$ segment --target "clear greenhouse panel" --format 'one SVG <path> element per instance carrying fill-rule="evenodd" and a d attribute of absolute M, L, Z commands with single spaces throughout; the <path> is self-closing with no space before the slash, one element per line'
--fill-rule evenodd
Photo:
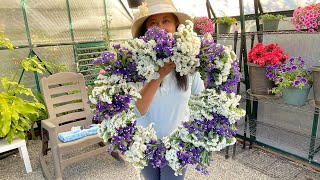
<path fill-rule="evenodd" d="M 320 0 L 275 0 L 260 0 L 263 11 L 264 12 L 273 12 L 282 11 L 293 10 L 297 8 L 299 6 L 306 6 L 312 4 L 320 3 Z"/>
<path fill-rule="evenodd" d="M 293 10 L 299 6 L 305 6 L 311 4 L 319 3 L 320 0 L 260 0 L 261 5 L 264 12 L 273 12 L 280 11 Z M 208 16 L 206 5 L 206 0 L 197 1 L 195 0 L 173 0 L 173 4 L 174 3 L 178 11 L 186 13 L 193 17 L 196 16 Z M 209 0 L 213 10 L 217 17 L 228 16 L 240 16 L 239 5 L 239 0 Z M 254 0 L 243 0 L 244 14 L 254 14 Z M 133 10 L 129 8 L 127 4 L 127 0 L 121 0 L 125 5 L 128 10 L 129 10 L 131 14 Z"/>

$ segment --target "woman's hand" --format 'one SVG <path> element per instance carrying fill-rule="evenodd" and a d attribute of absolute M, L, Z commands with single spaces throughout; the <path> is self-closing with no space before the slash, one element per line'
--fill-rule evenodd
<path fill-rule="evenodd" d="M 141 115 L 145 115 L 149 108 L 151 104 L 155 94 L 161 83 L 161 82 L 176 66 L 174 62 L 170 62 L 168 63 L 164 63 L 164 66 L 159 68 L 159 70 L 157 71 L 160 75 L 161 76 L 157 79 L 152 80 L 145 85 L 141 90 L 140 93 L 142 98 L 137 100 L 136 102 L 136 106 Z"/>
<path fill-rule="evenodd" d="M 159 80 L 160 80 L 162 81 L 164 77 L 168 75 L 176 66 L 174 62 L 167 62 L 169 63 L 164 63 L 164 66 L 163 67 L 159 67 L 161 68 L 157 71 L 160 75 Z"/>

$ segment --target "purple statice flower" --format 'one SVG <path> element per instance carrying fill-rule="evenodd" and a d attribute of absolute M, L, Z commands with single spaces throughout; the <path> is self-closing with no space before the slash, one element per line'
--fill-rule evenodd
<path fill-rule="evenodd" d="M 181 163 L 182 167 L 184 167 L 188 164 L 194 165 L 200 163 L 201 163 L 201 161 L 200 156 L 203 150 L 203 148 L 195 147 L 191 147 L 193 148 L 185 148 L 181 151 L 177 151 L 177 155 L 180 160 L 183 162 Z"/>
<path fill-rule="evenodd" d="M 188 143 L 186 143 L 182 149 L 182 150 L 177 151 L 177 155 L 180 163 L 181 163 L 182 168 L 184 168 L 189 164 L 194 165 L 197 167 L 195 169 L 203 174 L 208 174 L 208 172 L 207 167 L 210 165 L 212 153 L 210 153 L 203 148 L 201 147 L 194 147 Z"/>
<path fill-rule="evenodd" d="M 92 63 L 97 65 L 105 71 L 105 76 L 109 76 L 113 74 L 116 74 L 121 76 L 128 82 L 141 82 L 146 81 L 144 77 L 138 74 L 138 71 L 136 67 L 136 63 L 132 60 L 132 52 L 129 50 L 125 48 L 120 46 L 120 44 L 117 44 L 113 45 L 114 50 L 116 53 L 106 51 L 102 52 L 102 56 L 92 61 Z"/>
<path fill-rule="evenodd" d="M 112 136 L 110 140 L 112 145 L 112 147 L 108 147 L 107 150 L 109 151 L 115 149 L 117 149 L 123 154 L 127 151 L 129 147 L 133 142 L 133 137 L 136 127 L 136 122 L 129 124 L 125 127 L 121 127 L 118 129 L 117 130 L 118 135 L 116 136 Z"/>
<path fill-rule="evenodd" d="M 193 121 L 184 123 L 183 126 L 188 130 L 189 134 L 194 134 L 200 140 L 204 138 L 205 136 L 208 137 L 209 133 L 216 134 L 220 136 L 222 136 L 228 139 L 236 135 L 237 131 L 234 125 L 230 123 L 229 119 L 226 117 L 218 114 L 212 113 L 213 117 L 212 119 L 206 119 L 200 120 L 194 119 Z"/>
<path fill-rule="evenodd" d="M 237 61 L 233 62 L 232 65 L 231 71 L 227 81 L 222 84 L 223 85 L 218 85 L 216 84 L 216 80 L 221 72 L 221 70 L 217 68 L 215 61 L 216 61 L 217 57 L 223 58 L 224 47 L 219 45 L 215 43 L 213 39 L 207 38 L 202 38 L 201 41 L 201 45 L 199 54 L 197 56 L 200 60 L 200 66 L 196 68 L 200 73 L 203 80 L 205 80 L 207 84 L 207 88 L 213 88 L 217 90 L 218 91 L 222 90 L 228 92 L 228 93 L 235 92 L 237 87 L 238 82 L 240 82 L 242 77 L 242 75 L 240 72 Z"/>
<path fill-rule="evenodd" d="M 227 92 L 228 93 L 236 93 L 237 89 L 237 86 L 240 81 L 241 81 L 242 75 L 240 71 L 240 69 L 238 65 L 237 61 L 236 61 L 232 63 L 231 73 L 230 74 L 227 81 L 222 83 L 222 90 Z"/>
<path fill-rule="evenodd" d="M 163 29 L 156 26 L 152 26 L 154 27 L 149 28 L 145 34 L 145 35 L 140 37 L 140 39 L 142 39 L 146 42 L 153 40 L 156 42 L 156 46 L 155 46 L 154 50 L 156 53 L 157 59 L 162 59 L 170 57 L 173 55 L 173 48 L 176 42 L 174 38 Z"/>
<path fill-rule="evenodd" d="M 149 160 L 149 164 L 154 168 L 162 168 L 167 165 L 168 165 L 168 161 L 165 159 L 165 155 L 166 149 L 164 143 L 160 140 L 149 140 L 151 141 L 147 144 L 147 148 L 144 154 L 145 154 L 146 158 Z"/>
<path fill-rule="evenodd" d="M 114 53 L 105 51 L 103 53 L 102 51 L 101 57 L 93 60 L 92 63 L 93 64 L 101 64 L 105 66 L 109 64 L 111 60 L 112 61 L 114 60 L 116 55 Z"/>
<path fill-rule="evenodd" d="M 120 44 L 116 44 L 112 45 L 113 48 L 117 50 L 120 49 L 121 45 L 120 47 Z"/>
<path fill-rule="evenodd" d="M 99 100 L 98 101 L 95 108 L 94 112 L 95 114 L 93 118 L 95 120 L 107 120 L 111 118 L 115 115 L 118 114 L 123 111 L 127 111 L 129 108 L 129 104 L 132 99 L 133 98 L 129 95 L 123 95 L 115 94 L 112 99 L 112 103 L 110 104 L 106 102 Z"/>

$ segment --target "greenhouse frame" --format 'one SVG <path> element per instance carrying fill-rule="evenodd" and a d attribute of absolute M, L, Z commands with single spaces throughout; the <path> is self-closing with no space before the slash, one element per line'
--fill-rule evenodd
<path fill-rule="evenodd" d="M 214 23 L 212 37 L 214 42 L 230 48 L 236 53 L 237 65 L 242 76 L 241 81 L 237 83 L 235 94 L 240 95 L 241 99 L 237 108 L 245 109 L 245 115 L 236 122 L 237 132 L 235 136 L 237 141 L 234 145 L 227 146 L 214 156 L 214 160 L 209 169 L 210 175 L 201 175 L 188 166 L 185 179 L 260 179 L 320 179 L 320 130 L 319 126 L 320 98 L 320 72 L 319 68 L 320 64 L 320 0 L 203 0 L 199 1 L 191 0 L 171 0 L 178 12 L 186 13 L 193 18 L 200 17 L 207 17 Z M 0 9 L 0 77 L 15 83 L 0 86 L 0 95 L 12 86 L 19 85 L 30 88 L 35 96 L 22 95 L 29 101 L 36 97 L 38 102 L 44 102 L 43 97 L 41 79 L 49 77 L 62 71 L 79 73 L 83 75 L 89 96 L 101 71 L 100 67 L 94 65 L 94 61 L 100 58 L 103 52 L 111 50 L 113 45 L 132 40 L 131 26 L 144 1 L 112 0 L 1 0 Z M 252 53 L 259 43 L 266 45 L 275 44 L 288 55 L 287 60 L 294 57 L 304 59 L 304 65 L 311 69 L 312 79 L 304 102 L 300 105 L 288 104 L 284 97 L 284 91 L 278 92 L 273 88 L 282 87 L 276 83 L 270 88 L 265 88 L 261 94 L 256 92 L 261 90 L 261 85 L 254 85 L 253 81 L 262 81 L 259 76 L 253 73 L 255 67 Z M 31 161 L 33 173 L 26 173 L 27 163 L 20 147 L 6 148 L 11 145 L 6 142 L 6 137 L 1 129 L 5 127 L 6 109 L 0 106 L 0 136 L 0 171 L 5 179 L 52 179 L 45 174 L 39 159 L 45 138 L 41 122 L 48 118 L 48 111 L 43 112 L 45 119 L 30 120 L 29 128 L 24 130 L 26 142 L 22 147 L 26 147 Z M 125 157 L 119 153 L 113 153 L 110 159 L 109 154 L 95 155 L 95 157 L 65 169 L 63 173 L 63 178 L 76 179 L 137 179 L 134 168 L 130 163 L 124 161 Z M 317 23 L 312 30 L 302 27 L 298 30 L 294 20 L 298 7 L 313 6 L 318 9 L 318 15 L 313 18 Z M 268 30 L 262 15 L 283 15 L 276 30 Z M 225 17 L 235 18 L 236 22 L 227 32 L 222 32 L 218 20 Z M 46 159 L 50 167 L 50 171 L 55 172 L 54 156 L 51 160 Z M 110 169 L 104 171 L 102 166 L 94 170 L 95 163 Z M 271 80 L 266 77 L 266 67 L 262 73 L 267 82 Z M 132 7 L 131 3 L 138 3 L 139 6 Z M 14 91 L 13 96 L 19 95 L 19 91 Z M 197 37 L 205 37 L 199 33 Z M 23 161 L 19 159 L 19 152 Z M 295 99 L 296 95 L 290 94 Z M 99 147 L 104 146 L 100 142 Z"/>

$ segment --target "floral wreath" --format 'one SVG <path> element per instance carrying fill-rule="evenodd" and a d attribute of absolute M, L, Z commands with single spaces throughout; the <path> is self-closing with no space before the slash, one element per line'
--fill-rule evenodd
<path fill-rule="evenodd" d="M 235 53 L 228 47 L 214 43 L 213 39 L 208 35 L 199 38 L 193 30 L 193 23 L 187 19 L 186 25 L 181 24 L 178 28 L 176 33 L 171 34 L 157 27 L 150 28 L 144 36 L 127 41 L 123 44 L 113 45 L 113 52 L 103 52 L 101 57 L 92 62 L 102 68 L 89 97 L 90 102 L 94 107 L 94 120 L 102 120 L 97 133 L 106 142 L 111 142 L 106 149 L 110 152 L 116 150 L 120 151 L 127 159 L 139 171 L 149 164 L 156 168 L 161 168 L 168 165 L 175 171 L 175 175 L 179 175 L 188 164 L 196 165 L 196 169 L 204 174 L 208 173 L 207 168 L 212 160 L 212 154 L 236 142 L 235 136 L 237 132 L 235 122 L 245 115 L 245 111 L 238 107 L 241 96 L 235 94 L 237 84 L 241 77 Z M 192 95 L 189 102 L 190 119 L 182 121 L 181 125 L 168 136 L 158 139 L 152 123 L 147 128 L 136 124 L 136 115 L 134 111 L 134 101 L 141 97 L 139 91 L 143 84 L 159 77 L 157 70 L 170 60 L 176 63 L 176 71 L 183 75 L 187 75 L 198 71 L 207 83 L 207 89 L 197 95 Z"/>

